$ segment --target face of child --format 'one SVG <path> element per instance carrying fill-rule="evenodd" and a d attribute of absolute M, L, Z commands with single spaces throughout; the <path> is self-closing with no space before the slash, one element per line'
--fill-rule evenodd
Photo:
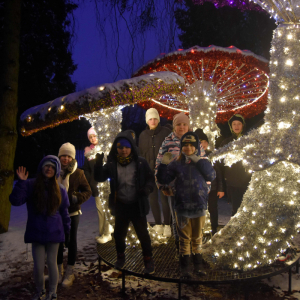
<path fill-rule="evenodd" d="M 67 155 L 63 155 L 59 157 L 62 167 L 64 167 L 68 166 L 68 164 L 72 161 L 72 157 L 71 157 Z"/>
<path fill-rule="evenodd" d="M 47 178 L 52 178 L 55 174 L 55 168 L 51 165 L 45 165 L 42 170 L 43 175 Z"/>
<path fill-rule="evenodd" d="M 178 123 L 175 127 L 175 133 L 178 137 L 182 137 L 183 135 L 184 134 L 188 132 L 189 128 L 188 124 L 184 123 Z"/>
<path fill-rule="evenodd" d="M 150 129 L 151 130 L 155 129 L 157 127 L 159 122 L 158 119 L 154 118 L 152 118 L 148 120 L 148 124 Z"/>
<path fill-rule="evenodd" d="M 98 143 L 98 139 L 97 135 L 92 134 L 90 135 L 89 136 L 89 141 L 92 143 L 90 144 L 97 145 Z"/>
<path fill-rule="evenodd" d="M 196 149 L 193 145 L 189 144 L 184 144 L 182 147 L 182 152 L 187 156 L 189 156 L 195 153 Z"/>
<path fill-rule="evenodd" d="M 131 153 L 131 148 L 129 148 L 124 146 L 122 147 L 118 147 L 117 149 L 118 155 L 124 158 L 128 157 Z"/>
<path fill-rule="evenodd" d="M 237 134 L 238 134 L 242 131 L 243 127 L 243 123 L 237 120 L 236 120 L 232 122 L 232 129 L 236 135 Z"/>
<path fill-rule="evenodd" d="M 201 143 L 202 146 L 204 150 L 207 150 L 209 144 L 206 140 L 202 140 Z"/>

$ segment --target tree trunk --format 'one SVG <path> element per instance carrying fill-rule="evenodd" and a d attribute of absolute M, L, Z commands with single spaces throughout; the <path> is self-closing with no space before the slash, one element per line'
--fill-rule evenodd
<path fill-rule="evenodd" d="M 21 10 L 21 4 L 22 0 L 5 0 L 4 11 L 3 46 L 0 57 L 0 63 L 1 67 L 0 72 L 0 154 L 0 233 L 6 232 L 8 229 L 11 208 L 9 200 L 9 196 L 12 190 L 14 175 L 13 165 L 17 141 L 17 121 L 18 99 L 18 86 L 19 64 L 20 32 Z"/>

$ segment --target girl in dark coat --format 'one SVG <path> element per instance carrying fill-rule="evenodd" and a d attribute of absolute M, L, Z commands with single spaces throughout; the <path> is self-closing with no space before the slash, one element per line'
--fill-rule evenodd
<path fill-rule="evenodd" d="M 70 219 L 68 211 L 69 203 L 68 196 L 64 187 L 58 184 L 57 179 L 60 173 L 61 167 L 59 159 L 55 156 L 50 155 L 43 158 L 38 167 L 38 173 L 36 179 L 28 179 L 28 173 L 24 167 L 18 167 L 17 174 L 19 178 L 9 198 L 12 205 L 19 206 L 25 203 L 27 204 L 28 217 L 25 234 L 25 243 L 32 243 L 32 253 L 34 264 L 34 278 L 37 290 L 37 293 L 33 299 L 45 299 L 45 286 L 44 273 L 45 261 L 46 255 L 49 274 L 49 295 L 47 299 L 57 299 L 56 292 L 58 280 L 57 257 L 59 243 L 63 242 L 68 243 L 70 228 Z"/>
<path fill-rule="evenodd" d="M 251 179 L 251 174 L 247 172 L 243 166 L 242 161 L 239 161 L 230 167 L 226 166 L 223 166 L 223 175 L 225 179 L 227 190 L 227 195 L 229 200 L 232 204 L 232 216 L 235 215 L 242 202 L 243 196 L 247 189 L 249 183 Z M 236 114 L 230 118 L 228 122 L 230 129 L 232 133 L 232 136 L 226 139 L 221 143 L 220 148 L 228 144 L 228 143 L 237 139 L 243 135 L 245 131 L 245 121 L 242 115 Z"/>
<path fill-rule="evenodd" d="M 148 198 L 149 194 L 153 191 L 154 182 L 154 175 L 147 162 L 144 158 L 138 156 L 136 146 L 131 134 L 128 130 L 118 134 L 113 144 L 107 159 L 107 163 L 103 166 L 103 160 L 104 154 L 97 154 L 94 172 L 95 180 L 99 182 L 105 182 L 109 177 L 111 192 L 109 196 L 109 208 L 112 215 L 115 216 L 115 224 L 114 235 L 117 253 L 117 261 L 115 265 L 116 269 L 122 269 L 125 262 L 125 252 L 126 246 L 125 241 L 130 221 L 133 225 L 141 244 L 143 253 L 145 266 L 144 273 L 151 274 L 155 271 L 150 237 L 147 227 L 147 221 L 146 216 L 149 212 L 150 208 Z"/>
<path fill-rule="evenodd" d="M 149 108 L 146 113 L 146 118 L 147 128 L 140 134 L 139 139 L 139 144 L 140 156 L 144 157 L 147 161 L 154 174 L 155 166 L 156 159 L 160 148 L 162 144 L 165 139 L 171 132 L 171 130 L 167 128 L 160 125 L 160 118 L 158 112 L 155 108 Z M 170 216 L 170 209 L 167 196 L 164 195 L 163 192 L 158 190 L 157 186 L 155 186 L 153 192 L 149 196 L 150 205 L 154 218 L 155 222 L 155 226 L 153 227 L 157 233 L 162 234 L 167 237 L 171 237 Z M 161 211 L 158 199 L 158 196 L 160 196 L 162 207 L 163 214 L 164 218 L 164 227 L 162 224 L 161 215 Z"/>
<path fill-rule="evenodd" d="M 181 153 L 177 160 L 172 161 L 172 153 L 168 152 L 164 154 L 161 164 L 158 166 L 157 179 L 160 184 L 168 184 L 175 180 L 175 189 L 176 189 L 174 206 L 177 230 L 179 237 L 180 268 L 183 277 L 191 277 L 191 251 L 192 249 L 194 264 L 194 271 L 200 275 L 205 275 L 202 264 L 201 248 L 202 242 L 202 231 L 204 227 L 207 207 L 207 201 L 209 190 L 207 181 L 211 182 L 216 178 L 215 171 L 206 157 L 199 157 L 200 146 L 197 134 L 191 132 L 187 132 L 181 138 Z"/>
<path fill-rule="evenodd" d="M 92 193 L 91 189 L 87 181 L 83 171 L 77 168 L 77 162 L 75 158 L 76 151 L 74 145 L 66 143 L 60 147 L 58 156 L 62 165 L 62 169 L 58 178 L 58 182 L 62 184 L 66 188 L 70 203 L 69 212 L 71 219 L 70 241 L 68 249 L 68 257 L 66 273 L 63 281 L 62 282 L 63 272 L 63 256 L 64 244 L 60 244 L 57 258 L 57 262 L 59 271 L 59 283 L 62 283 L 62 287 L 70 287 L 73 283 L 75 277 L 73 273 L 73 269 L 75 264 L 77 252 L 77 233 L 80 215 L 82 214 L 81 209 L 81 204 L 88 200 Z"/>

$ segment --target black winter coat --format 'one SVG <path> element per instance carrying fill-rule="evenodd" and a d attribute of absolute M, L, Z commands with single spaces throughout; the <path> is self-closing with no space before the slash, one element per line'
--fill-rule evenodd
<path fill-rule="evenodd" d="M 218 192 L 224 192 L 223 180 L 221 164 L 218 162 L 216 162 L 213 167 L 216 172 L 216 178 L 212 181 L 211 186 L 211 190 L 215 190 Z M 212 152 L 213 151 L 205 150 L 206 155 L 209 156 Z"/>
<path fill-rule="evenodd" d="M 149 126 L 140 134 L 139 139 L 139 144 L 140 156 L 144 157 L 147 161 L 151 169 L 154 171 L 155 167 L 156 159 L 160 148 L 162 144 L 165 139 L 171 132 L 171 130 L 167 128 L 160 125 L 160 123 L 159 123 L 155 130 L 150 130 Z"/>
<path fill-rule="evenodd" d="M 242 163 L 242 161 L 238 161 L 238 162 L 229 167 L 222 164 L 222 172 L 227 186 L 238 187 L 247 187 L 251 179 L 251 173 L 247 172 L 244 167 Z M 221 147 L 225 146 L 227 144 L 232 141 L 236 139 L 233 135 L 223 141 L 220 146 Z"/>
<path fill-rule="evenodd" d="M 144 158 L 138 156 L 138 151 L 136 147 L 135 143 L 131 135 L 127 130 L 118 134 L 112 146 L 111 150 L 107 159 L 107 163 L 103 166 L 96 163 L 94 167 L 94 179 L 99 182 L 105 182 L 109 177 L 110 181 L 110 188 L 111 192 L 109 196 L 109 208 L 112 215 L 115 215 L 115 206 L 117 199 L 118 188 L 117 157 L 116 139 L 124 137 L 131 143 L 131 149 L 133 156 L 133 158 L 137 165 L 136 182 L 137 199 L 140 209 L 140 215 L 143 216 L 147 215 L 149 213 L 150 209 L 149 201 L 147 196 L 139 192 L 146 187 L 150 193 L 152 192 L 154 187 L 155 183 L 154 175 L 147 162 Z"/>
<path fill-rule="evenodd" d="M 83 169 L 87 180 L 91 188 L 93 197 L 97 197 L 99 196 L 99 192 L 97 187 L 97 183 L 94 178 L 94 166 L 96 162 L 95 159 L 89 160 L 85 157 Z"/>

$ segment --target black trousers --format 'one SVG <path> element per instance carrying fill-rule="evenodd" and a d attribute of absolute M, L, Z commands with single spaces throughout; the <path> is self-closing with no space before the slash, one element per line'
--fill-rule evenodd
<path fill-rule="evenodd" d="M 77 254 L 77 232 L 79 223 L 80 215 L 70 216 L 71 221 L 70 236 L 70 242 L 68 248 L 68 259 L 67 264 L 72 266 L 75 265 L 76 258 Z M 57 264 L 62 264 L 63 262 L 63 257 L 64 243 L 60 243 L 59 247 L 57 260 Z"/>
<path fill-rule="evenodd" d="M 236 213 L 241 204 L 243 197 L 243 196 L 247 189 L 247 185 L 246 187 L 239 187 L 227 186 L 227 195 L 229 199 L 229 200 L 232 204 L 232 215 L 233 217 Z"/>
<path fill-rule="evenodd" d="M 132 222 L 138 238 L 141 244 L 142 250 L 144 256 L 152 256 L 152 250 L 151 241 L 147 227 L 147 221 L 146 216 L 141 216 L 138 202 L 131 204 L 124 204 L 120 202 L 116 202 L 115 219 L 115 223 L 114 236 L 116 245 L 116 249 L 117 253 L 125 253 L 126 245 L 125 241 L 126 237 L 128 231 L 129 223 Z"/>
<path fill-rule="evenodd" d="M 208 197 L 208 208 L 210 215 L 211 224 L 212 230 L 215 230 L 216 232 L 218 225 L 218 201 L 219 199 L 217 195 L 217 190 L 211 190 Z"/>

